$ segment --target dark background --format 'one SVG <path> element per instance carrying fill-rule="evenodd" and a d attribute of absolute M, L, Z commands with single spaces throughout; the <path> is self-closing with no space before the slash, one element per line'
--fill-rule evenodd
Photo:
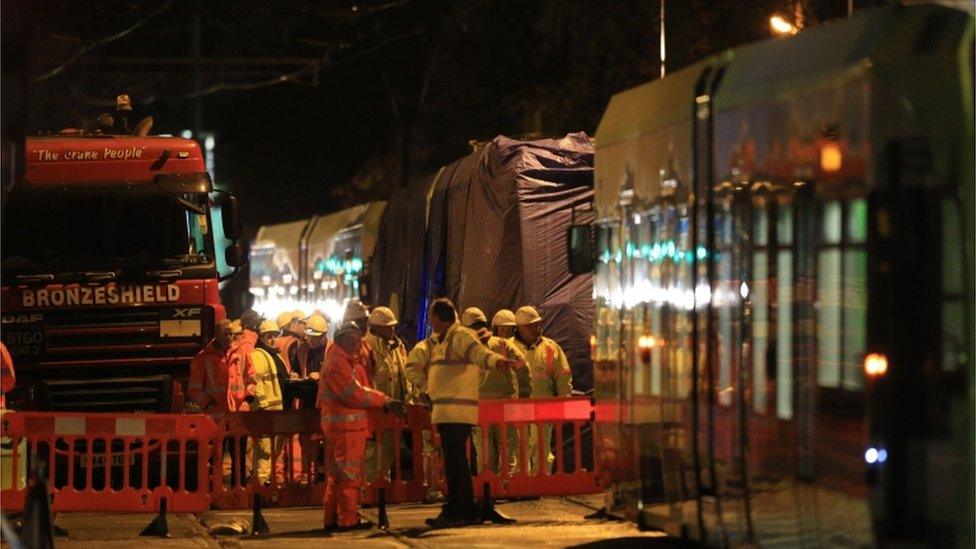
<path fill-rule="evenodd" d="M 137 114 L 155 117 L 154 133 L 179 133 L 186 129 L 215 133 L 216 180 L 242 198 L 248 235 L 261 225 L 329 212 L 374 199 L 386 198 L 407 179 L 419 177 L 469 152 L 469 141 L 487 140 L 496 135 L 557 135 L 580 130 L 593 134 L 611 94 L 659 76 L 659 0 L 346 0 L 226 1 L 180 0 L 80 1 L 33 1 L 18 17 L 27 17 L 26 36 L 14 44 L 29 69 L 25 123 L 28 133 L 94 127 L 97 113 L 110 110 L 117 93 L 129 93 Z M 666 0 L 667 69 L 671 72 L 709 55 L 747 42 L 771 38 L 767 20 L 774 13 L 800 18 L 808 26 L 846 15 L 847 0 Z M 884 1 L 857 0 L 858 11 Z M 406 175 L 400 171 L 405 148 L 409 151 Z"/>

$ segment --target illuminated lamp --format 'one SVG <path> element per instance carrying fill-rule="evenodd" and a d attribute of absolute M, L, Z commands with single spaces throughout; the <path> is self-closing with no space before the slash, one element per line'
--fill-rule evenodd
<path fill-rule="evenodd" d="M 835 173 L 841 170 L 843 157 L 840 145 L 837 141 L 828 141 L 821 146 L 820 151 L 820 167 L 823 172 L 828 173 Z"/>
<path fill-rule="evenodd" d="M 781 36 L 798 34 L 799 30 L 797 27 L 790 23 L 783 17 L 779 15 L 772 15 L 769 20 L 770 27 L 773 33 Z"/>
<path fill-rule="evenodd" d="M 880 377 L 886 375 L 888 368 L 888 363 L 887 358 L 884 354 L 878 353 L 871 353 L 865 356 L 863 365 L 865 374 L 869 377 Z"/>

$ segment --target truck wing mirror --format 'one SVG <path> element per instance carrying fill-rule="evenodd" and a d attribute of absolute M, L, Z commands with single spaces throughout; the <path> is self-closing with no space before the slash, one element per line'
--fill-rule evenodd
<path fill-rule="evenodd" d="M 594 270 L 594 227 L 589 224 L 573 224 L 568 227 L 567 232 L 567 248 L 568 268 L 570 273 L 574 275 L 578 275 L 590 273 Z"/>
<path fill-rule="evenodd" d="M 226 248 L 225 253 L 225 260 L 228 266 L 238 268 L 247 264 L 247 257 L 242 245 L 237 243 L 233 243 Z"/>
<path fill-rule="evenodd" d="M 242 222 L 237 198 L 231 194 L 226 194 L 222 196 L 221 205 L 221 213 L 224 236 L 231 241 L 235 241 L 243 236 Z"/>

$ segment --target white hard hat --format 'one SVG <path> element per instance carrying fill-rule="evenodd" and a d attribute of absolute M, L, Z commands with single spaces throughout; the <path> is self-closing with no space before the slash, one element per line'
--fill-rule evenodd
<path fill-rule="evenodd" d="M 397 324 L 398 322 L 392 310 L 386 307 L 379 306 L 373 309 L 373 310 L 369 315 L 369 324 L 377 326 L 392 326 Z"/>
<path fill-rule="evenodd" d="M 492 327 L 505 326 L 516 326 L 515 315 L 511 310 L 505 309 L 501 309 L 495 313 L 492 319 Z"/>
<path fill-rule="evenodd" d="M 515 314 L 515 325 L 526 325 L 541 321 L 542 318 L 534 307 L 530 306 L 523 306 L 518 309 Z"/>
<path fill-rule="evenodd" d="M 259 330 L 260 334 L 271 332 L 277 333 L 279 331 L 279 327 L 275 321 L 268 320 L 264 320 L 260 323 Z"/>
<path fill-rule="evenodd" d="M 476 307 L 469 307 L 462 313 L 460 321 L 463 326 L 469 327 L 479 322 L 487 324 L 487 320 L 486 316 L 482 310 Z"/>
<path fill-rule="evenodd" d="M 367 318 L 369 314 L 367 307 L 358 300 L 354 300 L 347 302 L 343 318 L 346 321 Z"/>

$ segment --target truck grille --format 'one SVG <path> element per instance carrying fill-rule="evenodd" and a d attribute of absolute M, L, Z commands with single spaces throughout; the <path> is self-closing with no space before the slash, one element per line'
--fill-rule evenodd
<path fill-rule="evenodd" d="M 4 338 L 17 363 L 18 389 L 11 400 L 32 408 L 60 411 L 133 411 L 169 412 L 173 403 L 174 381 L 185 379 L 192 359 L 213 335 L 213 309 L 207 306 L 186 308 L 141 306 L 125 308 L 69 310 L 50 310 L 28 317 L 30 322 L 4 323 Z"/>
<path fill-rule="evenodd" d="M 169 310 L 158 308 L 117 309 L 44 312 L 45 347 L 41 363 L 122 358 L 128 359 L 160 357 L 193 356 L 204 345 L 208 330 L 203 330 L 201 335 L 193 337 L 160 337 L 160 320 Z M 199 318 L 202 327 L 208 326 L 207 319 Z"/>
<path fill-rule="evenodd" d="M 154 376 L 124 377 L 97 379 L 54 379 L 42 381 L 38 388 L 41 408 L 53 411 L 79 411 L 102 412 L 135 411 L 169 413 L 172 393 L 172 377 L 168 375 L 156 375 Z"/>

